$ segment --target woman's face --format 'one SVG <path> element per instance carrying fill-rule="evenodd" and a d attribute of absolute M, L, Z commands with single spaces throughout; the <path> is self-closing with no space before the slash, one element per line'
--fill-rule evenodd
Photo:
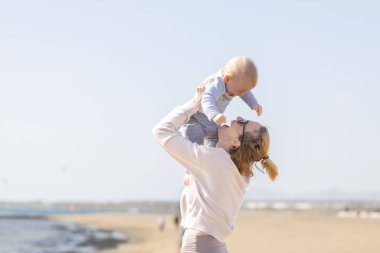
<path fill-rule="evenodd" d="M 218 129 L 218 137 L 220 141 L 232 141 L 239 140 L 239 136 L 243 134 L 243 127 L 245 132 L 245 133 L 249 132 L 255 136 L 257 135 L 262 125 L 257 122 L 253 121 L 248 121 L 244 129 L 244 124 L 238 122 L 244 119 L 243 118 L 239 116 L 235 120 L 231 121 L 230 127 L 225 125 L 223 126 Z"/>

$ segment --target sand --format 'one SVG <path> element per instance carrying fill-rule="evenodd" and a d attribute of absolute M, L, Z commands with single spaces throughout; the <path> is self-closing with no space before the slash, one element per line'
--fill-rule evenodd
<path fill-rule="evenodd" d="M 380 252 L 380 219 L 338 218 L 334 216 L 318 216 L 314 214 L 276 213 L 260 213 L 244 212 L 239 215 L 237 222 L 237 232 L 226 241 L 230 253 L 256 252 L 265 253 L 273 252 L 290 253 L 305 252 L 312 253 L 316 252 L 331 253 L 343 252 L 348 253 L 355 252 L 376 253 Z M 164 231 L 159 231 L 157 221 L 158 216 L 154 215 L 99 214 L 94 215 L 68 215 L 51 217 L 55 219 L 69 221 L 92 226 L 99 228 L 117 230 L 126 234 L 129 238 L 128 243 L 122 244 L 118 248 L 101 251 L 103 253 L 179 253 L 178 242 L 179 230 L 174 224 L 173 216 L 164 216 L 166 223 Z"/>

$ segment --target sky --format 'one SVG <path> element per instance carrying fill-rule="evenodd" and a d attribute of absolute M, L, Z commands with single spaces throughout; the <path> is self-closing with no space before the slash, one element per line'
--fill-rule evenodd
<path fill-rule="evenodd" d="M 90 1 L 12 1 L 0 0 L 0 201 L 118 201 L 141 200 L 178 200 L 182 189 L 182 178 L 185 171 L 158 146 L 151 133 L 153 127 L 169 110 L 192 99 L 197 84 L 220 69 L 227 60 L 235 56 L 248 56 L 256 63 L 259 73 L 259 83 L 253 91 L 263 108 L 263 115 L 258 117 L 240 99 L 234 99 L 226 111 L 228 121 L 239 115 L 259 122 L 268 127 L 271 137 L 270 157 L 279 167 L 280 177 L 273 184 L 265 174 L 257 173 L 246 193 L 247 199 L 302 200 L 323 199 L 380 199 L 380 172 L 378 153 L 380 122 L 380 89 L 378 71 L 380 63 L 379 3 L 375 1 L 301 1 L 297 0 L 273 1 Z"/>

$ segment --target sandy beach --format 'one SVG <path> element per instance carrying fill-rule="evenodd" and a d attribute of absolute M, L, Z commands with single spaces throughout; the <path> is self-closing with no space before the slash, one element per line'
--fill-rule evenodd
<path fill-rule="evenodd" d="M 338 218 L 334 216 L 325 216 L 303 213 L 298 214 L 292 213 L 262 213 L 242 212 L 239 216 L 237 222 L 237 232 L 228 239 L 227 243 L 230 253 L 257 252 L 264 253 L 280 252 L 284 253 L 313 252 L 335 253 L 339 252 L 352 253 L 356 252 L 377 253 L 380 249 L 380 219 Z M 118 248 L 100 251 L 104 253 L 179 253 L 178 242 L 179 230 L 174 223 L 173 216 L 164 216 L 166 223 L 164 231 L 158 231 L 157 215 L 98 214 L 92 215 L 74 215 L 54 216 L 50 218 L 78 223 L 104 229 L 117 230 L 126 234 L 129 239 L 127 243 L 119 245 Z"/>

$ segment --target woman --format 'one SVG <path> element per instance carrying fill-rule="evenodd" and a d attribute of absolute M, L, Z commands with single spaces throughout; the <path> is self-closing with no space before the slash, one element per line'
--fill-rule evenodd
<path fill-rule="evenodd" d="M 209 147 L 192 143 L 181 135 L 179 128 L 185 124 L 193 114 L 199 110 L 201 105 L 201 99 L 204 89 L 204 85 L 197 88 L 197 93 L 193 99 L 184 105 L 177 107 L 159 122 L 153 130 L 153 134 L 163 149 L 176 160 L 185 167 L 191 176 L 190 183 L 184 190 L 181 197 L 181 210 L 182 220 L 181 225 L 186 229 L 183 239 L 181 253 L 228 253 L 225 241 L 234 231 L 234 224 L 245 194 L 245 190 L 248 186 L 250 179 L 253 175 L 252 168 L 255 162 L 260 162 L 272 180 L 276 178 L 278 174 L 276 165 L 268 157 L 269 145 L 269 135 L 267 129 L 256 122 L 245 120 L 240 117 L 231 122 L 231 127 L 224 126 L 218 129 L 218 141 L 216 147 Z"/>

